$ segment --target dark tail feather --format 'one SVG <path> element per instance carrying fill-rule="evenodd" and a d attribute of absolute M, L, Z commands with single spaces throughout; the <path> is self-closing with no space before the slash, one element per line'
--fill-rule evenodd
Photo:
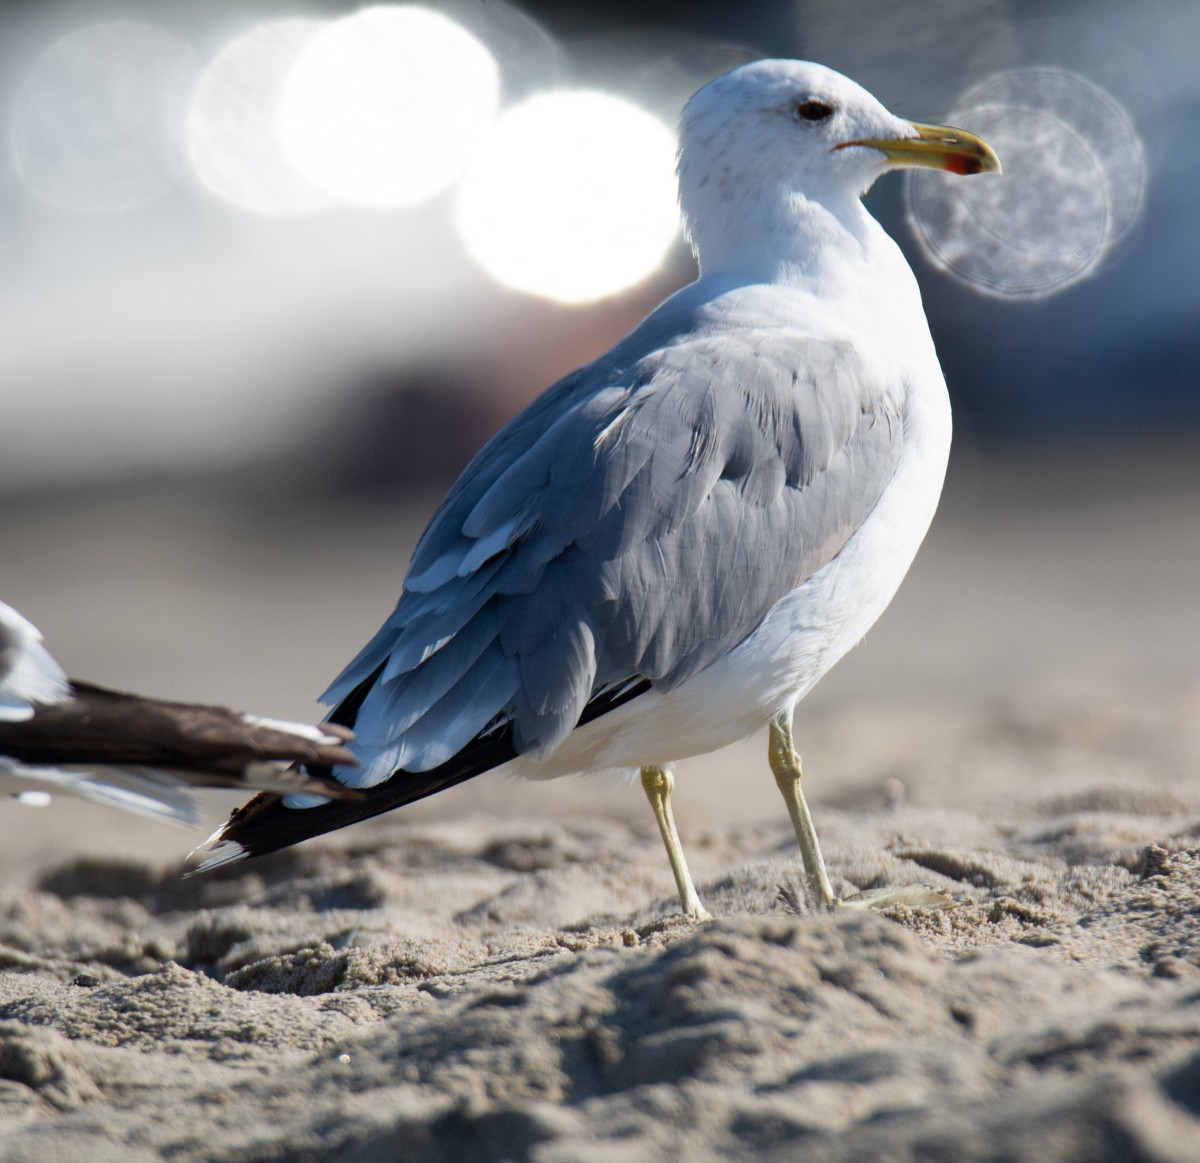
<path fill-rule="evenodd" d="M 355 765 L 355 757 L 346 747 L 353 734 L 341 725 L 327 724 L 320 728 L 248 715 L 218 706 L 184 703 L 129 694 L 71 679 L 69 699 L 36 707 L 30 719 L 0 723 L 0 754 L 30 766 L 151 768 L 167 771 L 178 785 L 307 791 L 336 796 L 346 792 L 327 772 L 332 765 Z M 295 770 L 293 765 L 306 765 L 312 775 Z"/>

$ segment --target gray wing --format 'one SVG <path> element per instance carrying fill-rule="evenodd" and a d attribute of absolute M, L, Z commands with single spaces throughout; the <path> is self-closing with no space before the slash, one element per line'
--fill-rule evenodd
<path fill-rule="evenodd" d="M 548 754 L 572 730 L 592 697 L 638 677 L 668 689 L 711 664 L 750 634 L 774 604 L 832 559 L 873 508 L 895 471 L 902 445 L 905 385 L 873 382 L 850 345 L 772 331 L 728 331 L 668 345 L 622 368 L 613 357 L 564 379 L 491 441 L 464 473 L 431 523 L 414 555 L 401 599 L 391 617 L 324 695 L 326 703 L 353 697 L 360 769 L 341 777 L 357 786 L 374 785 L 398 770 L 423 771 L 442 763 L 483 731 L 510 721 L 518 753 Z"/>

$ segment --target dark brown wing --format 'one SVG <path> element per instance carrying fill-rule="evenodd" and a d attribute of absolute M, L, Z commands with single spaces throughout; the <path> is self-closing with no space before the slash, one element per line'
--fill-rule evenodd
<path fill-rule="evenodd" d="M 342 798 L 356 794 L 330 778 L 285 770 L 292 764 L 327 768 L 332 765 L 354 765 L 355 758 L 343 745 L 353 737 L 350 731 L 336 725 L 313 728 L 255 717 L 222 707 L 145 698 L 72 679 L 69 698 L 61 703 L 37 706 L 32 718 L 19 723 L 0 722 L 0 754 L 30 766 L 79 767 L 138 767 L 166 769 L 185 783 L 202 788 L 226 786 L 268 788 L 289 792 L 310 791 Z"/>

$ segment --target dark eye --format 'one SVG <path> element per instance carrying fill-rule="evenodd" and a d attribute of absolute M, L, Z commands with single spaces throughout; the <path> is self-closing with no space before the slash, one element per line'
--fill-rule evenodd
<path fill-rule="evenodd" d="M 829 104 L 816 100 L 807 100 L 800 103 L 796 109 L 797 116 L 802 119 L 813 122 L 824 120 L 833 114 L 834 110 Z"/>

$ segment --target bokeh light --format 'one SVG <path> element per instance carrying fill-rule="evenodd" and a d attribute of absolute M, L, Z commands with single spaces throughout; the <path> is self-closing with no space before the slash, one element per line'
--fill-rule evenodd
<path fill-rule="evenodd" d="M 1110 95 L 1075 73 L 1042 68 L 1009 70 L 971 89 L 946 119 L 980 134 L 997 150 L 1005 172 L 956 183 L 927 173 L 909 175 L 907 215 L 930 260 L 952 275 L 986 293 L 1008 298 L 1040 298 L 1063 290 L 1093 273 L 1136 221 L 1142 205 L 1146 178 L 1144 154 L 1138 133 L 1121 105 Z"/>
<path fill-rule="evenodd" d="M 190 47 L 180 38 L 143 22 L 122 20 L 98 23 L 73 31 L 55 42 L 36 60 L 16 95 L 12 120 L 12 145 L 17 171 L 30 191 L 60 208 L 86 212 L 119 212 L 134 209 L 154 200 L 172 186 L 177 177 L 179 123 L 198 64 Z"/>
<path fill-rule="evenodd" d="M 582 302 L 616 292 L 651 273 L 660 264 L 679 227 L 674 174 L 674 134 L 662 121 L 627 101 L 600 92 L 563 90 L 539 95 L 506 111 L 459 191 L 457 222 L 468 251 L 493 278 L 508 287 L 567 302 Z"/>
<path fill-rule="evenodd" d="M 795 0 L 796 26 L 800 39 L 798 55 L 826 65 L 855 79 L 898 115 L 924 122 L 940 120 L 936 112 L 945 108 L 975 80 L 1013 66 L 1022 59 L 1011 5 L 1001 0 L 893 0 Z"/>
<path fill-rule="evenodd" d="M 555 37 L 524 8 L 502 0 L 437 0 L 437 11 L 463 27 L 486 46 L 501 67 L 504 100 L 508 105 L 540 91 L 564 84 L 573 71 L 573 63 Z"/>
<path fill-rule="evenodd" d="M 284 156 L 306 180 L 331 197 L 357 206 L 384 208 L 411 205 L 435 195 L 458 179 L 493 123 L 499 107 L 500 77 L 496 59 L 476 37 L 446 16 L 417 6 L 376 6 L 327 24 L 304 46 L 284 86 L 278 120 Z"/>
<path fill-rule="evenodd" d="M 256 25 L 228 44 L 206 67 L 197 84 L 188 111 L 186 130 L 187 152 L 194 173 L 207 190 L 243 209 L 268 214 L 297 213 L 326 206 L 329 200 L 302 179 L 286 161 L 279 144 L 277 128 L 282 88 L 301 52 L 325 22 L 292 17 Z"/>

